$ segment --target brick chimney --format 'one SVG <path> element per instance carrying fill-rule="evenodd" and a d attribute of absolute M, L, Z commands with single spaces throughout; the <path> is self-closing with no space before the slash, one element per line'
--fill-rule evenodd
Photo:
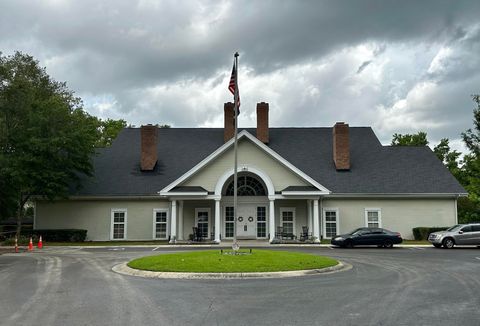
<path fill-rule="evenodd" d="M 154 169 L 157 162 L 157 145 L 158 131 L 158 127 L 150 124 L 141 126 L 141 171 L 151 171 Z"/>
<path fill-rule="evenodd" d="M 226 142 L 229 140 L 234 137 L 235 126 L 234 119 L 234 103 L 230 102 L 226 102 L 228 103 L 224 103 L 224 142 Z"/>
<path fill-rule="evenodd" d="M 269 104 L 264 102 L 260 102 L 262 103 L 257 103 L 257 126 L 256 135 L 258 139 L 264 143 L 268 144 L 269 142 Z"/>
<path fill-rule="evenodd" d="M 349 125 L 342 122 L 337 122 L 333 128 L 333 159 L 337 170 L 350 170 L 350 162 L 349 139 Z"/>

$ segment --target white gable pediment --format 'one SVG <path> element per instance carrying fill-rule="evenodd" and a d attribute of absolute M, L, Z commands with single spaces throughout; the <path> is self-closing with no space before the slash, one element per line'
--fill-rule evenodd
<path fill-rule="evenodd" d="M 287 187 L 292 185 L 301 186 L 312 186 L 316 188 L 323 194 L 327 194 L 331 192 L 288 161 L 259 140 L 247 131 L 243 130 L 238 135 L 238 172 L 245 171 L 250 171 L 256 174 L 263 173 L 269 175 L 277 192 Z M 234 139 L 232 138 L 179 178 L 160 191 L 160 195 L 167 195 L 170 190 L 177 186 L 190 186 L 194 185 L 201 186 L 212 192 L 218 192 L 218 182 L 220 178 L 224 178 L 230 171 L 233 175 L 233 159 Z"/>

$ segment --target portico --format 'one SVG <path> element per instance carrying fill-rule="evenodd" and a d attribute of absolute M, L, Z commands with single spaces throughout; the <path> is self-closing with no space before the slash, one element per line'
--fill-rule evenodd
<path fill-rule="evenodd" d="M 236 239 L 253 239 L 273 242 L 278 225 L 282 227 L 286 233 L 299 237 L 303 227 L 307 227 L 315 242 L 319 242 L 321 237 L 320 230 L 320 198 L 325 193 L 312 186 L 291 186 L 277 192 L 271 177 L 264 171 L 254 166 L 243 164 L 238 167 L 238 208 L 236 226 Z M 233 203 L 233 169 L 228 169 L 215 181 L 214 191 L 210 193 L 201 186 L 181 186 L 175 187 L 167 193 L 161 194 L 170 200 L 170 242 L 174 244 L 176 240 L 187 240 L 192 233 L 193 227 L 199 229 L 203 238 L 212 240 L 216 243 L 226 240 L 233 239 L 235 221 Z"/>

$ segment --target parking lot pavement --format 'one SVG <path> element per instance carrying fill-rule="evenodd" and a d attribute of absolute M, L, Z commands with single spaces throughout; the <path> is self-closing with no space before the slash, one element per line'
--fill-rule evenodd
<path fill-rule="evenodd" d="M 245 325 L 476 325 L 480 323 L 480 248 L 457 248 L 450 250 L 427 248 L 397 248 L 391 249 L 363 248 L 347 249 L 311 248 L 274 248 L 274 250 L 291 250 L 330 256 L 353 265 L 353 270 L 334 274 L 283 279 L 255 280 L 175 280 L 147 279 L 120 275 L 111 271 L 112 266 L 136 257 L 188 249 L 165 248 L 154 251 L 150 248 L 70 248 L 48 248 L 41 252 L 0 255 L 0 281 L 2 292 L 0 299 L 0 325 Z"/>

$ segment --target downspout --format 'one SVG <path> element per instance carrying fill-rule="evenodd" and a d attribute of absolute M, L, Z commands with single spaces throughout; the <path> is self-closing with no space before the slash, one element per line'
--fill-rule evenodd
<path fill-rule="evenodd" d="M 458 224 L 458 204 L 457 206 L 458 198 L 460 196 L 456 195 L 455 198 L 454 204 L 455 214 L 455 224 Z"/>

